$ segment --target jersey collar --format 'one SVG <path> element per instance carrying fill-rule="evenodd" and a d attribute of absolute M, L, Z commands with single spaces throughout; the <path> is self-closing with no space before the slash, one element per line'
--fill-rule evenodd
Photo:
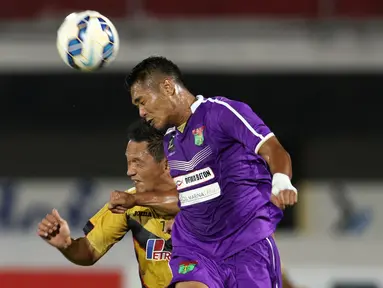
<path fill-rule="evenodd" d="M 190 107 L 193 114 L 194 114 L 194 113 L 199 106 L 201 105 L 204 100 L 204 97 L 202 95 L 198 95 L 196 96 L 197 100 L 190 106 L 192 107 Z"/>

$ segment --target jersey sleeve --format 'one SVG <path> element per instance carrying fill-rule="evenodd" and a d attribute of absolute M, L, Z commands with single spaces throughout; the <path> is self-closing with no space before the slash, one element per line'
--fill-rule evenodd
<path fill-rule="evenodd" d="M 127 214 L 115 214 L 108 210 L 108 203 L 103 208 L 96 213 L 87 223 L 83 229 L 84 232 L 88 240 L 92 246 L 100 255 L 104 255 L 113 245 L 123 238 L 128 231 L 128 224 Z"/>
<path fill-rule="evenodd" d="M 230 100 L 218 100 L 214 100 L 214 107 L 217 112 L 215 114 L 216 117 L 215 122 L 218 126 L 219 131 L 225 136 L 233 139 L 241 143 L 257 154 L 261 146 L 269 139 L 274 136 L 270 129 L 265 124 L 246 103 Z"/>

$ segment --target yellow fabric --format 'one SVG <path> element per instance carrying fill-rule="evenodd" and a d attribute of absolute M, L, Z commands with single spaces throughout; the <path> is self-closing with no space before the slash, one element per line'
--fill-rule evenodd
<path fill-rule="evenodd" d="M 105 205 L 102 209 L 91 218 L 90 221 L 93 227 L 86 237 L 97 252 L 103 255 L 116 243 L 123 238 L 128 231 L 132 230 L 134 246 L 139 265 L 139 272 L 143 287 L 156 288 L 160 288 L 167 287 L 171 281 L 172 275 L 168 263 L 171 253 L 171 243 L 170 234 L 163 232 L 165 223 L 170 219 L 165 216 L 161 216 L 153 209 L 146 207 L 137 206 L 127 211 L 126 214 L 114 214 L 108 210 L 108 205 Z M 127 193 L 135 193 L 135 189 L 129 189 Z M 166 221 L 163 217 L 167 218 Z"/>
<path fill-rule="evenodd" d="M 177 127 L 178 131 L 179 130 L 182 134 L 186 126 L 186 122 Z"/>

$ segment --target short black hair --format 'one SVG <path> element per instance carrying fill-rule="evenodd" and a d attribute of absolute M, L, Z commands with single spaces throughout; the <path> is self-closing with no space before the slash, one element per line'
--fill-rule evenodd
<path fill-rule="evenodd" d="M 140 81 L 144 81 L 148 79 L 152 74 L 157 73 L 172 77 L 178 84 L 184 86 L 182 78 L 182 74 L 178 66 L 171 61 L 164 57 L 160 56 L 152 56 L 143 60 L 134 67 L 126 78 L 125 81 L 126 86 L 129 91 L 134 84 Z"/>
<path fill-rule="evenodd" d="M 165 158 L 163 142 L 163 133 L 162 133 L 150 125 L 142 119 L 138 119 L 129 126 L 127 136 L 127 142 L 131 141 L 138 142 L 147 142 L 148 151 L 151 155 L 157 162 L 161 162 Z"/>

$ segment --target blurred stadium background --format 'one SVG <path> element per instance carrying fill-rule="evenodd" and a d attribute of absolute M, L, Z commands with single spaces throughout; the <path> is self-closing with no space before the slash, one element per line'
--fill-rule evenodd
<path fill-rule="evenodd" d="M 383 2 L 379 0 L 236 0 L 185 1 L 163 0 L 89 0 L 77 1 L 67 0 L 43 1 L 12 0 L 2 2 L 0 12 L 0 130 L 0 288 L 38 287 L 77 288 L 140 288 L 130 235 L 115 247 L 94 268 L 75 267 L 35 235 L 36 224 L 51 208 L 57 208 L 71 225 L 73 236 L 79 236 L 86 221 L 108 198 L 110 189 L 123 189 L 132 185 L 125 175 L 126 167 L 124 152 L 126 126 L 138 116 L 123 86 L 124 76 L 136 62 L 152 54 L 167 56 L 179 64 L 185 73 L 186 82 L 193 92 L 207 96 L 222 95 L 248 102 L 275 132 L 293 157 L 294 181 L 300 190 L 299 206 L 288 210 L 277 234 L 283 260 L 294 283 L 309 288 L 364 288 L 383 287 L 383 209 L 383 176 L 382 167 L 383 127 L 381 99 L 383 91 Z M 72 12 L 89 9 L 97 10 L 111 19 L 119 31 L 122 46 L 117 61 L 101 73 L 82 74 L 64 66 L 57 54 L 55 46 L 56 30 L 66 15 Z"/>

